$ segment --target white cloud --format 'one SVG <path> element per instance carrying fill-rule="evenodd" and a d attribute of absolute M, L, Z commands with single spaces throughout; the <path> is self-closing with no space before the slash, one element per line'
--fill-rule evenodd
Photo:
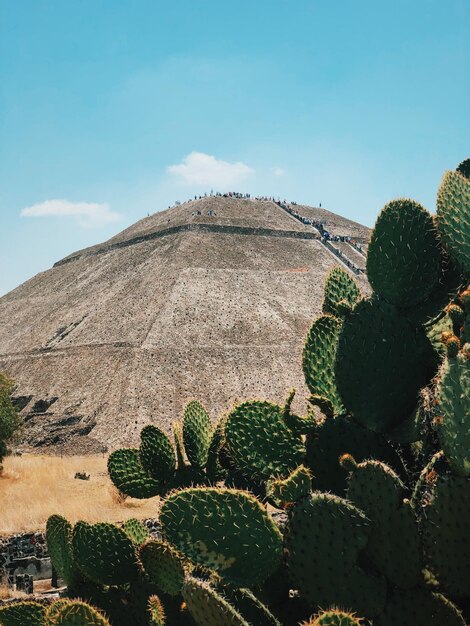
<path fill-rule="evenodd" d="M 100 227 L 119 220 L 120 216 L 118 213 L 111 211 L 107 204 L 103 204 L 83 202 L 73 202 L 62 199 L 51 199 L 28 207 L 21 210 L 21 216 L 30 217 L 48 217 L 52 216 L 59 217 L 75 217 L 81 227 L 88 228 Z"/>
<path fill-rule="evenodd" d="M 273 173 L 276 177 L 280 177 L 284 175 L 286 171 L 279 167 L 276 167 L 272 169 Z"/>
<path fill-rule="evenodd" d="M 167 168 L 167 172 L 176 176 L 182 184 L 215 187 L 221 189 L 226 189 L 233 185 L 242 181 L 254 173 L 253 169 L 241 162 L 232 163 L 218 159 L 213 156 L 203 153 L 193 151 L 185 157 L 181 163 L 176 165 L 172 165 Z"/>

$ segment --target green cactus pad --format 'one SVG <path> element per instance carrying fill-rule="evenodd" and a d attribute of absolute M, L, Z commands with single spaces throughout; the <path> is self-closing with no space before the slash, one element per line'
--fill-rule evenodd
<path fill-rule="evenodd" d="M 268 483 L 267 494 L 276 504 L 282 508 L 301 499 L 309 494 L 311 490 L 312 480 L 312 476 L 310 471 L 302 465 L 295 470 L 285 480 L 275 479 Z"/>
<path fill-rule="evenodd" d="M 417 402 L 419 390 L 427 381 L 427 367 L 422 348 L 412 327 L 396 308 L 377 299 L 359 301 L 351 315 L 345 321 L 339 337 L 335 368 L 337 387 L 344 404 L 357 422 L 376 432 L 384 432 L 397 425 L 411 414 Z"/>
<path fill-rule="evenodd" d="M 174 596 L 180 593 L 183 585 L 185 574 L 185 563 L 181 554 L 168 543 L 161 541 L 150 541 L 141 548 L 139 556 L 145 571 L 150 581 L 162 592 Z"/>
<path fill-rule="evenodd" d="M 161 483 L 170 479 L 174 472 L 176 467 L 176 459 L 173 447 L 169 439 L 166 434 L 154 425 L 147 425 L 141 432 L 140 456 L 143 467 L 153 478 Z"/>
<path fill-rule="evenodd" d="M 359 289 L 354 281 L 347 272 L 339 267 L 334 267 L 329 273 L 325 282 L 324 293 L 323 312 L 338 317 L 343 317 L 344 311 L 344 305 L 339 303 L 346 303 L 352 308 L 355 303 L 360 299 L 361 295 Z"/>
<path fill-rule="evenodd" d="M 126 533 L 134 544 L 134 545 L 139 546 L 148 540 L 149 536 L 149 533 L 147 528 L 142 521 L 138 520 L 134 518 L 130 518 L 123 523 L 122 528 Z"/>
<path fill-rule="evenodd" d="M 438 581 L 443 591 L 454 597 L 470 597 L 470 544 L 469 540 L 470 516 L 470 478 L 457 476 L 450 471 L 448 463 L 442 453 L 435 456 L 421 474 L 413 496 L 413 504 L 418 512 L 426 566 Z"/>
<path fill-rule="evenodd" d="M 330 315 L 323 315 L 314 321 L 309 331 L 303 351 L 303 370 L 307 386 L 312 394 L 325 398 L 331 402 L 336 413 L 340 413 L 343 409 L 341 400 L 337 390 L 334 371 L 338 338 L 341 330 L 342 322 L 337 318 Z"/>
<path fill-rule="evenodd" d="M 302 626 L 363 626 L 364 623 L 362 619 L 358 618 L 353 614 L 335 609 L 326 611 L 323 611 L 319 614 L 307 622 L 303 622 Z"/>
<path fill-rule="evenodd" d="M 148 608 L 150 615 L 150 626 L 165 626 L 166 622 L 166 617 L 165 613 L 164 608 L 160 600 L 157 595 L 153 595 L 149 597 L 148 604 Z"/>
<path fill-rule="evenodd" d="M 281 626 L 280 622 L 276 619 L 265 605 L 255 596 L 251 590 L 244 588 L 239 588 L 231 586 L 221 586 L 215 585 L 215 590 L 227 600 L 243 617 L 250 625 L 263 626 Z"/>
<path fill-rule="evenodd" d="M 46 615 L 47 619 L 47 626 L 111 626 L 109 621 L 103 615 L 90 605 L 77 600 L 60 600 L 49 608 Z"/>
<path fill-rule="evenodd" d="M 111 585 L 118 585 L 130 582 L 136 578 L 139 572 L 139 568 L 134 545 L 125 531 L 112 524 L 106 523 L 89 524 L 80 520 L 74 527 L 72 540 L 74 555 L 77 565 L 86 578 L 98 584 Z"/>
<path fill-rule="evenodd" d="M 470 360 L 461 353 L 454 358 L 446 358 L 440 369 L 436 391 L 436 400 L 434 425 L 442 448 L 454 472 L 462 476 L 470 476 Z"/>
<path fill-rule="evenodd" d="M 367 254 L 367 275 L 373 290 L 390 303 L 403 308 L 410 308 L 425 300 L 433 290 L 439 278 L 440 272 L 440 253 L 439 241 L 432 217 L 420 204 L 412 200 L 398 199 L 387 204 L 379 215 L 372 234 Z"/>
<path fill-rule="evenodd" d="M 162 488 L 160 483 L 149 475 L 145 470 L 141 463 L 139 450 L 123 448 L 115 451 L 111 453 L 108 459 L 108 472 L 111 480 L 119 491 L 131 497 L 142 499 L 154 497 L 155 495 L 159 494 Z"/>
<path fill-rule="evenodd" d="M 204 468 L 207 463 L 210 444 L 212 436 L 211 422 L 209 416 L 203 406 L 198 401 L 191 401 L 185 406 L 182 432 L 183 430 L 183 439 L 186 455 L 191 465 L 197 468 Z"/>
<path fill-rule="evenodd" d="M 371 458 L 377 458 L 387 463 L 399 472 L 403 469 L 400 457 L 390 445 L 382 436 L 363 427 L 345 416 L 337 416 L 333 418 L 328 418 L 318 422 L 315 430 L 307 438 L 307 446 L 306 465 L 311 471 L 313 476 L 312 485 L 315 490 L 324 491 L 330 491 L 340 496 L 344 496 L 347 486 L 346 482 L 348 473 L 339 463 L 339 456 L 347 453 L 352 454 L 358 462 Z"/>
<path fill-rule="evenodd" d="M 437 196 L 437 214 L 439 231 L 448 252 L 451 257 L 467 275 L 470 274 L 470 180 L 460 173 L 453 171 L 449 171 L 444 174 Z"/>
<path fill-rule="evenodd" d="M 160 518 L 164 537 L 192 561 L 215 570 L 228 582 L 241 586 L 249 586 L 263 581 L 275 570 L 280 560 L 282 551 L 282 536 L 274 523 L 256 498 L 250 494 L 237 490 L 210 488 L 191 488 L 174 493 L 167 498 L 161 508 Z"/>
<path fill-rule="evenodd" d="M 207 477 L 212 484 L 214 484 L 224 479 L 227 475 L 227 469 L 222 466 L 220 455 L 224 441 L 224 420 L 220 419 L 212 435 L 208 453 L 206 468 Z"/>
<path fill-rule="evenodd" d="M 177 461 L 177 468 L 180 469 L 185 467 L 185 459 L 183 441 L 182 427 L 181 422 L 175 421 L 173 424 L 173 434 L 175 445 Z"/>
<path fill-rule="evenodd" d="M 36 602 L 18 602 L 20 603 L 10 604 L 0 607 L 0 626 L 46 626 L 45 615 L 46 611 L 44 606 Z"/>
<path fill-rule="evenodd" d="M 80 577 L 74 562 L 72 544 L 72 526 L 66 519 L 59 515 L 53 515 L 48 518 L 46 526 L 46 539 L 49 555 L 59 577 L 64 581 L 67 586 L 71 587 L 77 582 Z"/>
<path fill-rule="evenodd" d="M 371 532 L 371 524 L 363 512 L 346 500 L 330 494 L 315 492 L 308 498 L 304 499 L 292 508 L 286 534 L 287 564 L 294 584 L 304 598 L 313 606 L 335 606 L 343 610 L 356 612 L 367 617 L 374 617 L 380 613 L 385 603 L 386 595 L 386 585 L 385 580 L 365 571 L 358 564 L 361 552 L 366 548 Z"/>
<path fill-rule="evenodd" d="M 388 598 L 383 613 L 373 621 L 376 626 L 467 626 L 458 609 L 446 598 L 442 595 L 423 588 L 416 588 L 408 590 L 393 590 Z"/>
<path fill-rule="evenodd" d="M 369 541 L 365 550 L 370 559 L 380 572 L 385 575 L 390 582 L 401 588 L 411 588 L 417 585 L 421 578 L 421 548 L 417 520 L 408 501 L 403 501 L 405 494 L 405 487 L 397 475 L 386 465 L 377 461 L 366 461 L 359 464 L 351 463 L 346 458 L 342 465 L 351 470 L 348 483 L 347 498 L 365 513 L 373 523 Z"/>
<path fill-rule="evenodd" d="M 305 451 L 301 437 L 293 432 L 285 423 L 281 407 L 266 401 L 248 401 L 239 405 L 232 410 L 225 423 L 225 439 L 229 454 L 235 463 L 238 470 L 248 478 L 257 481 L 267 480 L 273 477 L 285 477 L 302 463 Z"/>
<path fill-rule="evenodd" d="M 198 580 L 194 578 L 188 578 L 183 587 L 182 595 L 187 605 L 188 609 L 198 626 L 251 626 L 223 596 L 218 593 L 206 582 Z"/>

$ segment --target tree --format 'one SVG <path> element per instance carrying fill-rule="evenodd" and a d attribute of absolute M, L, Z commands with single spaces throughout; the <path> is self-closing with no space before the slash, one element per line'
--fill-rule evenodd
<path fill-rule="evenodd" d="M 7 443 L 11 441 L 21 426 L 21 419 L 16 410 L 12 401 L 11 396 L 14 386 L 14 382 L 5 374 L 0 371 L 0 464 L 7 451 Z"/>

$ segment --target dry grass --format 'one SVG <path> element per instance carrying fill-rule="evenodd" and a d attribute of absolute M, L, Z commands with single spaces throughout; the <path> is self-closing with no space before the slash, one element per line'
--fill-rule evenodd
<path fill-rule="evenodd" d="M 138 500 L 129 498 L 124 501 L 120 500 L 108 476 L 106 468 L 107 457 L 95 456 L 56 457 L 41 455 L 25 455 L 18 457 L 7 457 L 4 461 L 4 469 L 0 479 L 0 536 L 25 531 L 44 529 L 47 519 L 51 514 L 58 513 L 75 523 L 79 518 L 91 522 L 100 521 L 120 521 L 132 517 L 143 518 L 156 517 L 160 501 L 158 497 L 147 500 Z M 90 479 L 86 481 L 73 478 L 76 472 L 85 472 L 90 475 Z"/>

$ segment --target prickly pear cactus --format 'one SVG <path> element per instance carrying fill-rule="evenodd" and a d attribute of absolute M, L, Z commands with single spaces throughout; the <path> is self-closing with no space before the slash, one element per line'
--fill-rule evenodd
<path fill-rule="evenodd" d="M 373 290 L 390 303 L 402 308 L 411 308 L 426 299 L 433 290 L 439 278 L 440 272 L 440 247 L 437 232 L 431 215 L 416 201 L 400 198 L 389 203 L 384 207 L 377 220 L 370 241 L 367 258 L 367 275 Z"/>
<path fill-rule="evenodd" d="M 399 472 L 402 468 L 401 459 L 388 442 L 379 434 L 373 432 L 361 426 L 346 416 L 337 416 L 318 421 L 314 430 L 307 437 L 307 451 L 306 464 L 313 476 L 312 483 L 314 490 L 329 491 L 344 497 L 347 486 L 346 481 L 348 473 L 338 462 L 339 457 L 346 453 L 352 454 L 359 462 L 369 458 L 376 458 L 385 462 Z"/>
<path fill-rule="evenodd" d="M 236 490 L 211 488 L 191 488 L 171 494 L 162 505 L 160 517 L 164 537 L 188 558 L 192 561 L 217 571 L 224 580 L 239 586 L 249 586 L 263 581 L 275 570 L 280 561 L 282 552 L 282 537 L 276 526 L 257 499 L 248 493 Z"/>
<path fill-rule="evenodd" d="M 66 600 L 64 599 L 57 602 L 48 609 L 46 616 L 46 626 L 111 626 L 110 622 L 99 612 L 91 606 L 83 602 L 75 600 Z"/>
<path fill-rule="evenodd" d="M 59 515 L 53 515 L 48 518 L 46 526 L 46 540 L 50 557 L 59 577 L 64 581 L 67 586 L 71 587 L 79 580 L 80 576 L 74 561 L 72 545 L 72 526 L 66 519 Z"/>
<path fill-rule="evenodd" d="M 470 596 L 470 582 L 469 537 L 468 528 L 470 528 L 470 478 L 454 475 L 441 451 L 435 456 L 421 474 L 414 493 L 412 502 L 420 520 L 420 528 L 424 551 L 425 566 L 429 569 L 440 585 L 443 591 L 456 598 Z"/>
<path fill-rule="evenodd" d="M 465 274 L 470 275 L 470 180 L 460 172 L 454 171 L 449 171 L 444 174 L 437 196 L 437 215 L 439 231 L 449 254 L 461 268 Z"/>
<path fill-rule="evenodd" d="M 193 578 L 188 578 L 185 582 L 182 593 L 183 597 L 192 616 L 198 626 L 241 626 L 250 626 L 250 625 L 223 596 L 218 593 L 206 582 Z"/>
<path fill-rule="evenodd" d="M 385 575 L 390 582 L 401 588 L 411 588 L 417 585 L 421 578 L 422 561 L 421 556 L 421 547 L 417 521 L 414 513 L 408 500 L 403 500 L 406 494 L 404 485 L 397 475 L 386 465 L 378 461 L 367 461 L 357 464 L 351 455 L 344 455 L 341 459 L 342 466 L 350 472 L 347 494 L 347 498 L 365 513 L 373 523 L 369 540 L 365 552 L 378 570 Z"/>
<path fill-rule="evenodd" d="M 148 604 L 148 608 L 150 615 L 150 626 L 165 626 L 166 621 L 166 617 L 165 613 L 164 608 L 160 600 L 157 595 L 153 595 L 149 597 Z"/>
<path fill-rule="evenodd" d="M 434 409 L 435 416 L 433 424 L 437 432 L 440 444 L 454 472 L 461 476 L 470 476 L 470 359 L 461 351 L 454 356 L 450 356 L 444 360 L 439 372 L 436 390 L 436 403 Z"/>
<path fill-rule="evenodd" d="M 385 432 L 407 418 L 416 405 L 420 388 L 427 382 L 427 369 L 422 346 L 417 338 L 416 332 L 395 307 L 377 299 L 361 300 L 345 321 L 339 337 L 335 367 L 336 381 L 340 397 L 354 419 L 359 423 L 375 432 Z"/>
<path fill-rule="evenodd" d="M 363 569 L 359 564 L 360 553 L 366 548 L 371 532 L 372 526 L 365 514 L 348 501 L 331 494 L 315 492 L 295 506 L 291 511 L 286 534 L 287 565 L 294 584 L 304 598 L 313 606 L 335 606 L 344 610 L 352 610 L 366 617 L 375 617 L 382 611 L 386 598 L 386 584 L 384 579 Z"/>
<path fill-rule="evenodd" d="M 198 401 L 191 401 L 185 406 L 182 431 L 183 435 L 183 439 L 186 455 L 191 465 L 197 468 L 204 468 L 207 464 L 209 448 L 212 436 L 211 421 L 204 407 Z"/>
<path fill-rule="evenodd" d="M 174 547 L 167 543 L 162 541 L 150 541 L 141 548 L 139 555 L 144 569 L 150 581 L 162 592 L 174 596 L 178 595 L 181 591 L 185 577 L 186 569 L 185 561 L 182 556 Z"/>
<path fill-rule="evenodd" d="M 150 476 L 141 464 L 140 453 L 138 449 L 131 449 L 123 448 L 113 451 L 108 458 L 108 472 L 111 480 L 119 491 L 131 497 L 143 499 L 152 497 L 160 493 L 162 489 L 161 483 Z"/>
<path fill-rule="evenodd" d="M 243 617 L 249 624 L 256 624 L 256 626 L 282 626 L 279 622 L 262 602 L 255 596 L 251 590 L 244 588 L 239 588 L 226 585 L 224 586 L 213 583 L 215 590 L 223 596 Z"/>
<path fill-rule="evenodd" d="M 334 368 L 337 350 L 337 344 L 342 325 L 341 320 L 331 315 L 322 315 L 314 321 L 309 331 L 303 351 L 303 369 L 306 383 L 312 395 L 318 395 L 330 401 L 336 414 L 344 410 L 338 392 L 335 379 Z"/>
<path fill-rule="evenodd" d="M 303 623 L 302 626 L 363 626 L 364 624 L 363 620 L 357 617 L 353 614 L 335 609 L 332 609 L 327 611 L 323 611 L 319 614 L 308 621 Z"/>
<path fill-rule="evenodd" d="M 325 282 L 324 293 L 323 312 L 334 316 L 340 318 L 344 316 L 346 309 L 351 309 L 361 296 L 359 289 L 354 281 L 347 272 L 339 267 L 334 267 L 329 273 Z"/>
<path fill-rule="evenodd" d="M 209 480 L 213 485 L 227 477 L 227 469 L 223 467 L 221 458 L 222 448 L 224 444 L 224 421 L 222 417 L 217 424 L 213 432 L 208 452 L 208 455 L 206 467 L 206 473 Z"/>
<path fill-rule="evenodd" d="M 46 626 L 45 615 L 45 609 L 44 605 L 34 602 L 22 602 L 14 604 L 10 604 L 0 607 L 0 626 Z"/>
<path fill-rule="evenodd" d="M 311 473 L 304 465 L 300 466 L 285 479 L 274 479 L 268 483 L 267 490 L 267 494 L 274 503 L 282 508 L 295 502 L 308 495 L 311 491 L 312 479 Z"/>
<path fill-rule="evenodd" d="M 149 534 L 147 529 L 143 522 L 134 518 L 130 518 L 123 523 L 122 528 L 126 533 L 134 544 L 135 546 L 139 546 L 148 540 Z"/>
<path fill-rule="evenodd" d="M 74 556 L 78 567 L 86 578 L 98 584 L 109 585 L 122 585 L 136 579 L 140 569 L 133 543 L 125 531 L 112 524 L 106 523 L 89 524 L 80 520 L 74 527 L 72 540 Z"/>
<path fill-rule="evenodd" d="M 239 405 L 232 410 L 225 423 L 225 440 L 229 455 L 234 461 L 238 470 L 248 478 L 260 481 L 267 480 L 275 476 L 285 477 L 301 463 L 306 452 L 301 437 L 288 428 L 284 421 L 282 408 L 272 403 L 261 401 L 249 401 Z"/>
<path fill-rule="evenodd" d="M 154 425 L 148 425 L 142 429 L 140 436 L 141 440 L 140 449 L 140 456 L 142 465 L 152 478 L 162 483 L 170 479 L 174 472 L 176 467 L 176 459 L 172 444 L 166 434 Z"/>

